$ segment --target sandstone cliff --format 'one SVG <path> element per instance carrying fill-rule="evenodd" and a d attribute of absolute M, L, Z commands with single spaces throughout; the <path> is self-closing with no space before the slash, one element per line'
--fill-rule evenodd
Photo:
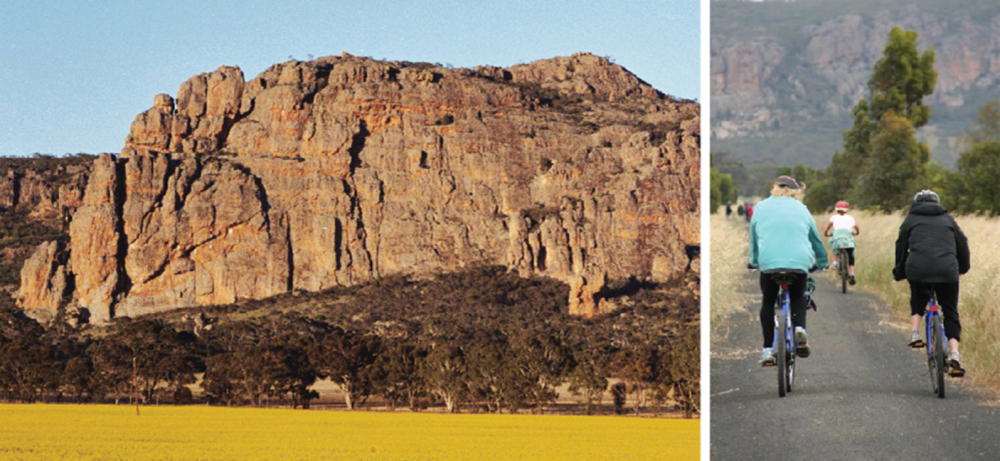
<path fill-rule="evenodd" d="M 32 158 L 0 158 L 0 299 L 0 306 L 10 302 L 8 294 L 19 290 L 21 268 L 35 251 L 33 276 L 24 283 L 40 283 L 27 290 L 40 299 L 26 298 L 23 305 L 42 307 L 61 301 L 66 284 L 56 274 L 41 267 L 44 261 L 55 261 L 64 256 L 61 248 L 68 238 L 68 223 L 74 211 L 81 204 L 92 156 L 79 155 L 61 158 L 38 155 Z M 50 264 L 51 271 L 58 268 Z"/>
<path fill-rule="evenodd" d="M 936 7 L 919 7 L 900 0 L 895 8 L 883 2 L 877 6 L 863 1 L 827 1 L 828 8 L 817 8 L 807 2 L 763 5 L 713 1 L 711 84 L 713 135 L 719 149 L 732 151 L 749 160 L 767 160 L 791 166 L 800 161 L 811 167 L 825 167 L 842 142 L 841 132 L 851 125 L 851 110 L 860 98 L 867 97 L 867 82 L 876 61 L 881 57 L 892 26 L 919 32 L 919 50 L 934 47 L 938 77 L 935 92 L 927 98 L 934 112 L 930 124 L 919 132 L 931 147 L 937 161 L 952 166 L 960 150 L 959 139 L 985 102 L 1000 95 L 1000 4 L 975 0 L 961 0 Z"/>
<path fill-rule="evenodd" d="M 550 276 L 570 283 L 570 310 L 586 317 L 612 307 L 600 299 L 607 280 L 631 277 L 659 282 L 684 275 L 692 248 L 699 245 L 699 106 L 663 95 L 626 70 L 597 56 L 582 54 L 504 68 L 448 69 L 421 63 L 387 62 L 345 55 L 279 64 L 246 81 L 240 69 L 226 66 L 183 82 L 176 96 L 156 95 L 152 108 L 136 117 L 120 156 L 102 155 L 93 165 L 85 194 L 70 223 L 66 248 L 43 244 L 22 271 L 21 304 L 30 309 L 59 307 L 52 289 L 63 279 L 72 286 L 72 303 L 87 309 L 96 322 L 183 307 L 257 299 L 294 290 L 314 291 L 373 280 L 387 275 L 433 273 L 480 265 L 502 264 L 521 273 Z"/>
<path fill-rule="evenodd" d="M 60 158 L 37 154 L 32 158 L 0 158 L 0 213 L 24 213 L 30 221 L 42 223 L 54 228 L 58 228 L 69 222 L 71 215 L 81 202 L 93 156 L 79 155 Z"/>

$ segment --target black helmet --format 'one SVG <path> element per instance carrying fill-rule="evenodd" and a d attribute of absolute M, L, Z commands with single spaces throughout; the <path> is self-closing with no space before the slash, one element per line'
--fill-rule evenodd
<path fill-rule="evenodd" d="M 939 197 L 934 191 L 927 189 L 919 192 L 915 194 L 913 201 L 914 203 L 927 202 L 940 203 Z"/>

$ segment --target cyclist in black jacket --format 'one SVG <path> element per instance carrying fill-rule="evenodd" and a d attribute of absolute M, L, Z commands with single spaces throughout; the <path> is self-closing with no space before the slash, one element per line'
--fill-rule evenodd
<path fill-rule="evenodd" d="M 959 277 L 970 270 L 970 252 L 967 239 L 954 219 L 940 203 L 938 195 L 931 190 L 922 190 L 915 195 L 913 205 L 901 226 L 896 244 L 895 266 L 892 272 L 896 282 L 905 279 L 910 283 L 912 324 L 910 347 L 923 347 L 923 342 L 919 330 L 920 321 L 932 294 L 936 294 L 936 298 L 943 313 L 945 333 L 949 343 L 949 361 L 955 375 L 964 375 L 964 369 L 960 363 L 959 347 L 961 328 L 958 310 L 959 288 Z"/>

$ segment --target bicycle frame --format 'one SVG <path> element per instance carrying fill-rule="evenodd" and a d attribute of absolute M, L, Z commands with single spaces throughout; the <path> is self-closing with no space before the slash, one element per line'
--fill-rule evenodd
<path fill-rule="evenodd" d="M 930 297 L 929 307 L 925 313 L 925 332 L 928 339 L 926 347 L 928 355 L 929 357 L 933 354 L 931 342 L 928 338 L 931 338 L 931 331 L 934 316 L 942 318 L 942 326 L 939 333 L 942 338 L 946 338 L 943 323 L 943 317 L 940 312 L 934 296 Z M 949 349 L 948 340 L 943 340 L 945 357 L 949 354 Z"/>
<path fill-rule="evenodd" d="M 795 371 L 795 364 L 797 343 L 791 318 L 790 296 L 787 282 L 781 282 L 779 292 L 779 298 L 781 305 L 781 315 L 775 315 L 775 331 L 773 348 L 779 356 L 777 358 L 779 378 L 779 396 L 783 397 L 791 390 L 794 383 Z M 780 323 L 784 320 L 784 326 Z"/>

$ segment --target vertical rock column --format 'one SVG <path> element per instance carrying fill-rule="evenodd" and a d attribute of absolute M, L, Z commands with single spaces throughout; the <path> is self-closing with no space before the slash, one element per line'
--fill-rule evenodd
<path fill-rule="evenodd" d="M 109 154 L 102 154 L 94 163 L 92 174 L 84 195 L 83 203 L 74 215 L 69 227 L 71 246 L 70 266 L 75 276 L 77 297 L 80 306 L 90 309 L 91 319 L 98 323 L 109 321 L 113 316 L 113 308 L 116 296 L 121 290 L 119 247 L 120 243 L 120 219 L 117 208 L 124 198 L 115 196 L 121 191 L 115 158 Z"/>

